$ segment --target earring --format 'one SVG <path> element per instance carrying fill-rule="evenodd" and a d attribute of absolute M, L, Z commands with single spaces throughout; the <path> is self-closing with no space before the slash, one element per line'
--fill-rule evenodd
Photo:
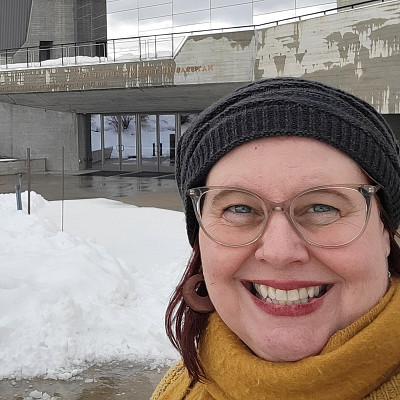
<path fill-rule="evenodd" d="M 202 296 L 198 293 L 199 286 L 204 283 L 204 279 L 203 274 L 199 273 L 192 276 L 183 284 L 183 298 L 187 305 L 193 310 L 202 313 L 209 313 L 215 310 L 215 309 L 208 295 Z"/>
<path fill-rule="evenodd" d="M 391 273 L 388 269 L 388 278 L 392 277 L 391 276 Z"/>

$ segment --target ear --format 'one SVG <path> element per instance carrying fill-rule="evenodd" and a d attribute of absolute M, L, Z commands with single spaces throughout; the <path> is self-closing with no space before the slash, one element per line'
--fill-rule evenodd
<path fill-rule="evenodd" d="M 380 227 L 381 239 L 382 247 L 383 251 L 386 256 L 386 259 L 389 255 L 391 250 L 390 241 L 390 234 L 388 230 L 385 226 L 384 221 L 383 223 L 382 218 L 380 218 Z"/>

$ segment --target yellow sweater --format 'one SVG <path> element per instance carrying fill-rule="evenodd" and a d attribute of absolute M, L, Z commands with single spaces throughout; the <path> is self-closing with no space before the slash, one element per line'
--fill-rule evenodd
<path fill-rule="evenodd" d="M 263 360 L 254 355 L 229 329 L 215 313 L 211 315 L 199 348 L 199 355 L 208 379 L 204 382 L 193 382 L 181 361 L 170 369 L 156 389 L 151 400 L 316 400 L 389 400 L 400 399 L 400 280 L 392 280 L 391 288 L 380 302 L 370 311 L 347 328 L 334 334 L 319 355 L 290 363 L 274 363 Z"/>

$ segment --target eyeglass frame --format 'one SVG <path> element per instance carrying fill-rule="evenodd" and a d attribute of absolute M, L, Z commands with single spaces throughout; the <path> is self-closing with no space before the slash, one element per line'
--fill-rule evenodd
<path fill-rule="evenodd" d="M 287 219 L 298 235 L 308 243 L 314 246 L 322 248 L 339 248 L 344 247 L 354 242 L 360 238 L 365 231 L 369 221 L 371 210 L 371 199 L 379 190 L 384 188 L 379 184 L 339 184 L 335 185 L 324 185 L 312 187 L 295 194 L 282 202 L 273 202 L 245 188 L 228 186 L 204 186 L 187 189 L 187 195 L 191 198 L 194 211 L 197 220 L 200 227 L 207 236 L 214 242 L 227 247 L 243 247 L 255 243 L 264 233 L 268 224 L 269 219 L 273 211 L 283 211 Z M 364 225 L 357 236 L 344 244 L 334 245 L 329 245 L 319 244 L 307 238 L 297 227 L 290 214 L 291 206 L 294 200 L 300 196 L 310 192 L 322 189 L 351 189 L 356 190 L 364 196 L 366 211 Z M 243 244 L 227 244 L 217 240 L 210 235 L 205 228 L 202 221 L 200 206 L 200 200 L 204 194 L 211 190 L 219 190 L 237 190 L 253 196 L 261 200 L 266 210 L 270 210 L 266 217 L 262 228 L 257 236 L 252 240 Z"/>

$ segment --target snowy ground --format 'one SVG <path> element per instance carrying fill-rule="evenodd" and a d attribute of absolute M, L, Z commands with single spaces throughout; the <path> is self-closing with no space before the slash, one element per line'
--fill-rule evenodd
<path fill-rule="evenodd" d="M 177 360 L 177 354 L 170 344 L 164 332 L 164 313 L 169 297 L 183 270 L 190 252 L 186 237 L 183 213 L 152 208 L 142 208 L 106 199 L 73 200 L 62 202 L 48 202 L 36 193 L 31 193 L 31 216 L 24 211 L 16 211 L 15 194 L 0 194 L 0 240 L 1 244 L 0 263 L 0 378 L 17 378 L 42 377 L 68 379 L 90 365 L 117 360 L 139 361 L 155 367 Z M 23 196 L 23 207 L 26 211 L 27 192 Z M 62 220 L 64 231 L 60 229 Z"/>

